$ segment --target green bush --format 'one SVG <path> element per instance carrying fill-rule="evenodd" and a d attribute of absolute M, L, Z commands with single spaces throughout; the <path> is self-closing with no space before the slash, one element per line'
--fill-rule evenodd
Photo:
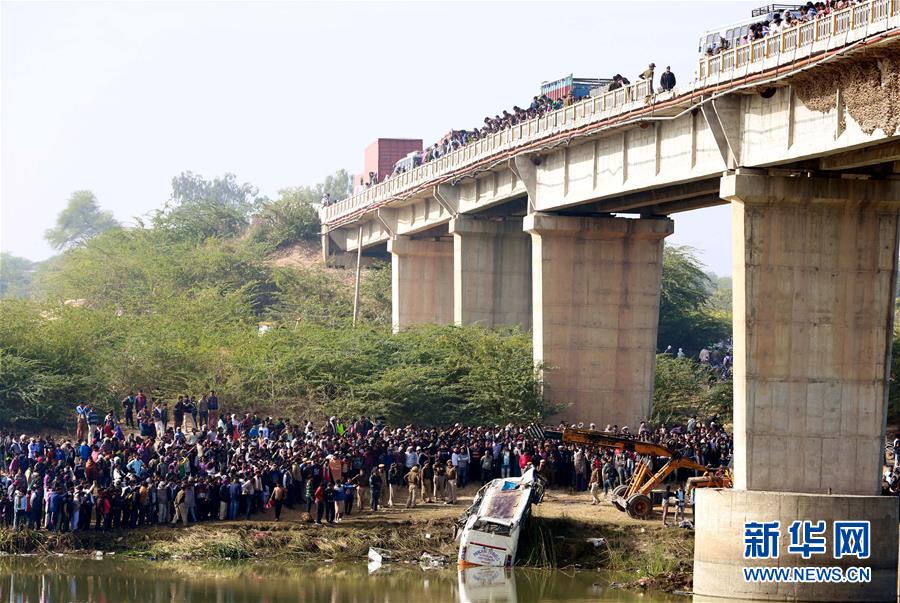
<path fill-rule="evenodd" d="M 716 414 L 720 416 L 720 422 L 730 422 L 733 408 L 733 384 L 731 380 L 721 379 L 707 367 L 698 364 L 687 358 L 679 358 L 666 354 L 658 354 L 656 361 L 652 421 L 657 424 L 682 423 L 692 416 L 704 417 Z"/>
<path fill-rule="evenodd" d="M 5 423 L 42 422 L 58 426 L 68 424 L 76 401 L 90 399 L 104 409 L 118 409 L 118 402 L 128 391 L 140 388 L 169 399 L 182 393 L 199 394 L 210 388 L 217 388 L 226 410 L 265 410 L 275 413 L 298 404 L 319 415 L 338 412 L 383 415 L 393 422 L 443 424 L 461 421 L 497 423 L 531 421 L 554 411 L 539 397 L 529 335 L 517 332 L 498 332 L 475 327 L 422 327 L 393 335 L 387 326 L 336 327 L 309 322 L 278 326 L 261 335 L 239 291 L 223 295 L 215 289 L 202 289 L 182 298 L 171 298 L 148 313 L 119 315 L 110 310 L 9 300 L 0 301 L 0 346 L 3 369 L 0 381 L 0 406 L 11 410 L 0 417 Z"/>
<path fill-rule="evenodd" d="M 274 249 L 279 249 L 301 241 L 317 240 L 320 234 L 321 226 L 317 210 L 309 201 L 293 196 L 286 196 L 276 201 L 265 205 L 253 218 L 253 226 L 251 230 L 251 235 L 254 240 L 263 243 Z"/>

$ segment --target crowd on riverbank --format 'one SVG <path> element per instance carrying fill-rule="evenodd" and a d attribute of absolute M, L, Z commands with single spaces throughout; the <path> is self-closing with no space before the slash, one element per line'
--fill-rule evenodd
<path fill-rule="evenodd" d="M 393 427 L 362 416 L 346 421 L 334 417 L 320 425 L 247 413 L 211 415 L 209 397 L 204 397 L 204 417 L 192 415 L 193 400 L 184 396 L 177 402 L 174 425 L 160 401 L 139 401 L 137 432 L 127 429 L 134 397 L 123 400 L 127 419 L 121 424 L 111 412 L 100 423 L 98 413 L 88 403 L 77 406 L 76 439 L 7 434 L 0 439 L 0 525 L 61 530 L 132 528 L 142 525 L 247 518 L 270 510 L 277 521 L 284 506 L 301 508 L 316 522 L 339 522 L 356 508 L 376 512 L 382 505 L 413 507 L 422 503 L 457 503 L 457 492 L 472 482 L 483 484 L 496 477 L 516 476 L 533 465 L 549 487 L 594 492 L 627 482 L 638 460 L 633 454 L 533 439 L 522 426 Z M 668 428 L 652 428 L 644 422 L 634 431 L 609 424 L 608 431 L 664 444 L 701 463 L 715 467 L 729 464 L 732 440 L 713 418 Z"/>

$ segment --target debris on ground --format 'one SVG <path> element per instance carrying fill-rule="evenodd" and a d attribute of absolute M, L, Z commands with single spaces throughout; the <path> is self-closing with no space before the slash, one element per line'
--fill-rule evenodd
<path fill-rule="evenodd" d="M 391 560 L 392 556 L 390 551 L 382 548 L 370 547 L 367 554 L 367 558 L 372 562 L 381 563 Z"/>
<path fill-rule="evenodd" d="M 419 560 L 419 563 L 422 569 L 436 569 L 445 567 L 448 563 L 448 560 L 446 556 L 438 555 L 434 555 L 427 552 L 423 552 Z"/>

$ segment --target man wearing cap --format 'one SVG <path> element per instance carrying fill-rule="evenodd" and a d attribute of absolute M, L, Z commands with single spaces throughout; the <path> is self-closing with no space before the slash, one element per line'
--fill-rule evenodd
<path fill-rule="evenodd" d="M 639 76 L 641 80 L 649 81 L 651 84 L 651 90 L 652 88 L 652 82 L 654 77 L 655 63 L 651 62 L 646 70 L 642 72 Z"/>
<path fill-rule="evenodd" d="M 371 489 L 371 509 L 374 513 L 378 510 L 384 478 L 384 474 L 385 464 L 379 464 L 376 470 L 372 471 L 371 475 L 369 478 L 369 485 Z"/>
<path fill-rule="evenodd" d="M 412 508 L 416 507 L 417 497 L 418 492 L 421 485 L 421 479 L 419 475 L 419 467 L 416 465 L 411 468 L 409 473 L 404 478 L 408 487 L 408 499 L 406 505 L 407 508 Z"/>
<path fill-rule="evenodd" d="M 453 466 L 452 460 L 448 460 L 447 463 L 446 475 L 447 485 L 447 499 L 445 504 L 455 504 L 457 501 L 457 469 Z"/>
<path fill-rule="evenodd" d="M 674 74 L 671 70 L 671 66 L 667 66 L 663 74 L 661 75 L 660 82 L 661 89 L 665 92 L 666 91 L 670 91 L 675 88 L 676 83 L 676 79 Z"/>
<path fill-rule="evenodd" d="M 28 501 L 28 496 L 21 488 L 15 491 L 14 502 L 14 510 L 13 529 L 18 530 L 22 529 L 26 523 L 27 519 Z"/>

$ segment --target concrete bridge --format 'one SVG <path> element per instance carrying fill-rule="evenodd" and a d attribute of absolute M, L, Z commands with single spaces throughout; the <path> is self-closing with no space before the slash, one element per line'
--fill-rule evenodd
<path fill-rule="evenodd" d="M 634 426 L 649 415 L 655 360 L 662 250 L 677 213 L 718 204 L 731 203 L 734 295 L 735 490 L 702 492 L 698 498 L 694 588 L 697 594 L 782 600 L 897 600 L 897 500 L 880 497 L 900 216 L 900 0 L 873 0 L 699 61 L 696 81 L 687 89 L 657 94 L 644 82 L 603 94 L 489 136 L 321 210 L 325 261 L 350 253 L 391 253 L 394 329 L 421 323 L 518 325 L 533 332 L 535 361 L 546 364 L 545 396 L 569 405 L 567 419 Z M 823 565 L 823 561 L 787 555 L 787 525 L 795 519 L 868 519 L 874 527 L 871 558 L 855 564 L 873 567 L 870 584 L 751 583 L 743 580 L 743 522 L 781 520 L 783 556 L 764 565 Z M 850 561 L 829 558 L 827 565 L 846 566 Z"/>

